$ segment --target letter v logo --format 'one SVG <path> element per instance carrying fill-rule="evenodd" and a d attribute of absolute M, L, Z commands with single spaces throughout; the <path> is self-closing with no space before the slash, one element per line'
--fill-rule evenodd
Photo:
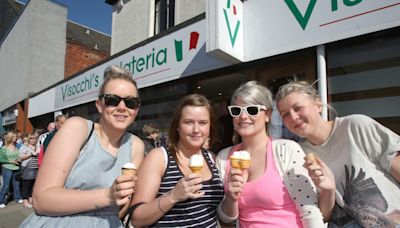
<path fill-rule="evenodd" d="M 293 0 L 285 0 L 285 2 L 298 22 L 302 28 L 304 30 L 305 30 L 313 10 L 316 4 L 317 0 L 310 0 L 310 1 L 307 8 L 305 13 L 304 16 L 301 13 L 297 7 Z"/>
<path fill-rule="evenodd" d="M 225 20 L 228 29 L 230 40 L 233 48 L 236 40 L 240 25 L 240 20 L 237 20 L 235 27 L 233 32 L 232 32 L 230 24 L 230 21 L 228 17 L 228 13 L 226 9 L 223 9 Z M 230 0 L 228 0 L 226 8 L 229 9 L 231 8 L 231 4 Z M 233 15 L 236 15 L 236 8 L 234 4 L 233 7 Z"/>

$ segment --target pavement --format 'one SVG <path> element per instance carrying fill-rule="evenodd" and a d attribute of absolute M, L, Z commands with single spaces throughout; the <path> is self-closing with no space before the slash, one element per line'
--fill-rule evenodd
<path fill-rule="evenodd" d="M 19 204 L 13 201 L 10 201 L 6 206 L 5 208 L 0 208 L 0 228 L 17 228 L 22 221 L 32 213 L 34 212 L 34 209 L 30 208 L 25 208 L 24 209 L 23 204 Z"/>

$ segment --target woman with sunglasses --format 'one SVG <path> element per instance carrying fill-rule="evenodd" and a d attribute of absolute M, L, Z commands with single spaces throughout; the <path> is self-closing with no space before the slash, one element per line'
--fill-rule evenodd
<path fill-rule="evenodd" d="M 121 175 L 121 168 L 125 163 L 132 162 L 138 167 L 144 156 L 144 144 L 138 137 L 127 132 L 128 127 L 132 124 L 138 112 L 140 103 L 137 86 L 129 71 L 115 66 L 110 66 L 105 70 L 103 83 L 99 91 L 99 97 L 96 101 L 96 107 L 100 115 L 99 121 L 95 123 L 80 117 L 69 118 L 53 138 L 46 152 L 36 180 L 33 195 L 33 204 L 36 211 L 22 223 L 20 227 L 123 227 L 121 220 L 129 206 L 134 191 L 136 176 Z"/>
<path fill-rule="evenodd" d="M 216 209 L 223 197 L 223 187 L 212 154 L 201 146 L 209 137 L 211 143 L 216 140 L 217 132 L 211 106 L 204 96 L 197 94 L 193 94 L 182 98 L 174 113 L 169 131 L 169 146 L 156 148 L 147 155 L 138 171 L 137 187 L 130 211 L 132 215 L 132 222 L 134 226 L 165 227 L 217 227 Z M 199 173 L 193 173 L 189 168 L 190 159 L 194 154 L 203 165 Z"/>
<path fill-rule="evenodd" d="M 336 204 L 330 221 L 330 227 L 398 227 L 400 223 L 400 136 L 369 117 L 360 114 L 334 118 L 329 121 L 324 120 L 320 115 L 323 105 L 315 88 L 309 82 L 301 81 L 299 82 L 290 82 L 280 87 L 276 97 L 279 111 L 285 125 L 290 131 L 306 140 L 300 144 L 306 153 L 314 152 L 319 157 L 330 167 L 335 175 L 337 189 Z"/>
<path fill-rule="evenodd" d="M 234 131 L 241 137 L 242 143 L 227 148 L 218 153 L 217 163 L 224 178 L 225 198 L 218 209 L 218 214 L 223 222 L 230 223 L 238 218 L 241 228 L 250 227 L 324 227 L 323 217 L 319 208 L 316 189 L 314 183 L 328 186 L 328 189 L 322 189 L 330 194 L 334 191 L 333 176 L 322 180 L 313 180 L 309 175 L 307 169 L 303 167 L 305 154 L 297 143 L 291 140 L 273 139 L 267 135 L 267 125 L 270 121 L 272 110 L 272 96 L 269 90 L 256 81 L 249 81 L 235 90 L 231 99 L 231 104 L 228 108 L 233 120 Z M 247 151 L 250 155 L 251 161 L 250 167 L 242 170 L 231 166 L 229 158 L 235 151 Z"/>

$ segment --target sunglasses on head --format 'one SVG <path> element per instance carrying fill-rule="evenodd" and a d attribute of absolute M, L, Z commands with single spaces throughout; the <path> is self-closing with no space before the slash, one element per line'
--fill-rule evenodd
<path fill-rule="evenodd" d="M 119 96 L 112 94 L 102 94 L 104 95 L 100 95 L 99 98 L 104 98 L 105 105 L 107 106 L 114 107 L 118 106 L 122 99 L 124 102 L 126 107 L 130 109 L 136 109 L 139 107 L 140 103 L 140 99 L 136 97 L 130 96 L 123 98 Z"/>
<path fill-rule="evenodd" d="M 244 110 L 249 116 L 253 116 L 253 117 L 257 116 L 260 110 L 265 110 L 266 112 L 267 108 L 263 105 L 249 105 L 244 107 L 240 106 L 236 106 L 234 105 L 232 106 L 228 106 L 229 111 L 231 116 L 233 117 L 237 117 L 241 115 L 243 111 Z"/>

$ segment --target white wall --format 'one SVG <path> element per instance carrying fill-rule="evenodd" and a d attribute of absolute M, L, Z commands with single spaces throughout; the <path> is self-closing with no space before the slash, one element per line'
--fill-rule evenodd
<path fill-rule="evenodd" d="M 27 97 L 29 92 L 38 92 L 55 83 L 63 79 L 64 75 L 65 48 L 66 36 L 66 25 L 67 9 L 60 5 L 50 1 L 36 0 L 31 0 L 22 14 L 0 47 L 0 79 L 1 83 L 0 112 L 11 106 L 23 100 Z"/>
<path fill-rule="evenodd" d="M 122 7 L 118 8 L 118 4 L 114 5 L 112 20 L 112 28 L 111 51 L 111 55 L 112 55 L 128 48 L 135 44 L 140 42 L 150 37 L 153 34 L 149 34 L 150 18 L 150 8 L 152 0 L 124 0 L 124 3 Z"/>
<path fill-rule="evenodd" d="M 119 7 L 118 3 L 114 5 L 113 11 L 112 24 L 111 55 L 124 50 L 132 46 L 153 36 L 154 26 L 154 12 L 155 0 L 124 0 L 123 6 Z M 192 18 L 206 11 L 205 8 L 206 0 L 175 0 L 175 25 L 179 24 Z"/>
<path fill-rule="evenodd" d="M 175 24 L 177 25 L 198 15 L 205 12 L 206 2 L 206 0 L 197 0 L 193 1 L 183 0 L 175 0 Z"/>

